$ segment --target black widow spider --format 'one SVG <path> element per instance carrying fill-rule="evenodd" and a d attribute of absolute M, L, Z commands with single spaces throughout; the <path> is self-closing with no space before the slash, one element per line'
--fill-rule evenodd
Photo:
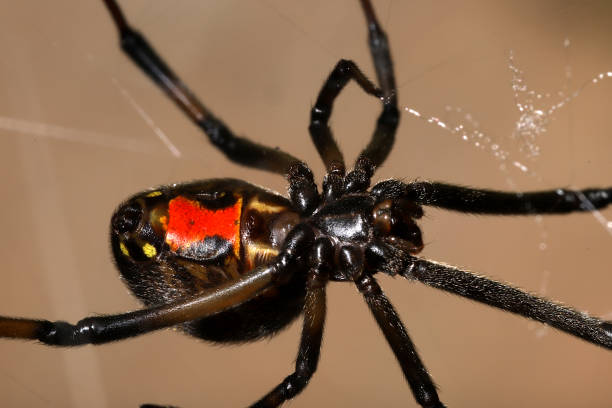
<path fill-rule="evenodd" d="M 194 184 L 145 192 L 119 209 L 114 218 L 114 247 L 119 268 L 135 292 L 149 305 L 165 300 L 185 304 L 177 299 L 193 288 L 180 286 L 194 283 L 188 274 L 164 288 L 159 282 L 134 281 L 131 275 L 143 272 L 163 274 L 150 264 L 151 251 L 167 254 L 170 241 L 159 243 L 148 226 L 158 219 L 159 204 L 185 196 L 214 211 L 235 208 L 239 201 L 245 214 L 249 209 L 253 218 L 241 219 L 247 232 L 241 232 L 242 247 L 254 247 L 253 264 L 261 263 L 256 257 L 275 252 L 284 241 L 284 248 L 275 263 L 241 279 L 249 293 L 233 294 L 234 283 L 224 291 L 214 292 L 204 307 L 214 307 L 228 296 L 233 310 L 215 309 L 219 318 L 247 306 L 232 296 L 263 296 L 256 285 L 262 279 L 265 286 L 277 270 L 285 271 L 290 263 L 297 280 L 303 277 L 293 270 L 305 272 L 310 265 L 308 290 L 306 294 L 304 342 L 309 346 L 321 339 L 313 335 L 322 324 L 322 314 L 313 313 L 323 302 L 324 280 L 354 280 L 363 293 L 392 346 L 413 389 L 420 387 L 416 395 L 424 407 L 423 399 L 432 398 L 435 392 L 428 377 L 409 348 L 409 341 L 398 319 L 371 276 L 378 271 L 414 279 L 541 320 L 598 344 L 610 347 L 610 326 L 564 308 L 560 308 L 453 268 L 445 267 L 414 257 L 422 245 L 420 233 L 413 220 L 421 216 L 420 205 L 432 205 L 466 212 L 508 214 L 558 213 L 586 210 L 574 192 L 529 193 L 520 198 L 513 193 L 508 194 L 470 190 L 433 183 L 404 183 L 393 181 L 379 183 L 366 193 L 373 168 L 381 164 L 391 148 L 396 122 L 395 90 L 390 57 L 386 55 L 384 43 L 378 43 L 373 52 L 382 92 L 370 85 L 350 62 L 341 62 L 328 80 L 315 108 L 311 132 L 328 170 L 325 182 L 321 208 L 310 173 L 302 163 L 283 153 L 256 146 L 246 154 L 228 155 L 238 162 L 288 175 L 293 206 L 254 187 L 227 180 Z M 365 90 L 382 98 L 384 106 L 377 133 L 344 180 L 342 158 L 325 124 L 331 108 L 331 101 L 324 101 L 336 84 L 346 82 L 350 78 L 356 79 Z M 155 315 L 159 324 L 146 311 L 121 316 L 89 319 L 78 324 L 76 330 L 64 324 L 52 325 L 48 322 L 6 319 L 2 328 L 4 335 L 37 339 L 51 344 L 70 345 L 114 340 L 179 322 L 167 320 L 168 315 Z M 203 262 L 201 282 L 217 285 L 221 271 L 213 267 L 233 262 L 231 250 L 236 250 L 236 242 L 229 246 L 226 241 L 203 241 L 201 246 L 175 249 L 184 260 L 155 259 L 170 272 L 197 274 L 191 261 Z M 219 336 L 255 338 L 286 324 L 282 316 L 276 321 L 260 322 L 252 334 L 248 325 L 237 333 L 231 333 L 232 326 L 207 332 L 188 324 L 185 329 L 203 337 Z M 256 209 L 266 214 L 281 213 L 285 218 L 265 218 L 264 225 L 274 224 L 269 248 L 254 246 L 253 233 L 261 223 L 257 218 Z M 213 139 L 219 127 L 214 118 L 198 118 L 205 111 L 193 100 L 187 100 L 183 108 L 198 108 L 188 112 Z M 311 374 L 319 347 L 308 347 L 314 355 L 308 354 L 302 346 L 298 361 L 298 374 Z M 142 63 L 151 75 L 153 69 L 144 59 L 153 56 L 124 27 L 124 39 L 137 41 L 132 56 Z M 608 205 L 610 189 L 582 192 L 597 206 Z M 292 296 L 287 301 L 298 299 L 304 282 L 274 282 Z M 189 317 L 182 306 L 175 315 L 181 322 L 207 316 L 208 311 Z M 374 38 L 382 39 L 384 35 L 373 26 L 374 14 L 366 11 Z M 291 208 L 298 210 L 304 223 L 296 226 Z M 90 337 L 84 333 L 96 323 L 101 332 Z M 265 305 L 257 305 L 251 318 L 257 318 Z M 287 240 L 282 239 L 289 226 L 295 226 Z M 241 253 L 235 256 L 248 264 L 247 254 Z M 126 265 L 133 262 L 147 262 L 149 266 Z M 259 152 L 266 158 L 260 161 L 252 158 Z M 247 207 L 247 199 L 252 204 L 255 196 L 259 204 Z M 142 222 L 145 215 L 151 215 L 151 223 Z M 201 322 L 214 325 L 212 316 Z M 305 250 L 309 246 L 317 250 L 311 254 Z M 285 208 L 277 212 L 270 210 L 275 206 Z M 186 90 L 178 96 L 191 97 Z M 492 284 L 491 293 L 482 291 Z M 147 319 L 132 319 L 147 314 Z M 159 68 L 164 63 L 153 61 Z M 177 85 L 176 80 L 164 85 Z M 122 27 L 116 10 L 115 17 Z M 169 292 L 179 287 L 178 293 Z"/>

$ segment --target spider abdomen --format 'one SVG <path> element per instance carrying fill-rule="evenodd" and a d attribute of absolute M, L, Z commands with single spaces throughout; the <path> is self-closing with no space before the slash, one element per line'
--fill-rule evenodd
<path fill-rule="evenodd" d="M 111 246 L 122 277 L 132 292 L 146 305 L 165 303 L 197 295 L 222 283 L 238 280 L 241 276 L 259 265 L 266 264 L 276 256 L 287 234 L 300 219 L 289 201 L 282 196 L 240 180 L 226 179 L 214 179 L 161 187 L 134 195 L 117 209 L 111 220 Z M 283 286 L 270 288 L 251 300 L 213 316 L 184 324 L 183 328 L 192 335 L 214 341 L 246 341 L 272 334 L 280 329 L 298 315 L 302 307 L 304 292 L 303 274 L 294 274 L 293 278 Z"/>

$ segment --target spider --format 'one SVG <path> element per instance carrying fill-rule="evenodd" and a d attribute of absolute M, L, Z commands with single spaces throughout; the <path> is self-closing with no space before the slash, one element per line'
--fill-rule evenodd
<path fill-rule="evenodd" d="M 372 275 L 376 272 L 412 279 L 538 319 L 610 349 L 610 324 L 599 321 L 466 272 L 417 258 L 423 243 L 416 222 L 422 214 L 422 204 L 466 212 L 504 214 L 554 213 L 584 210 L 574 191 L 530 193 L 520 197 L 515 194 L 468 189 L 436 183 L 405 183 L 391 179 L 368 188 L 374 168 L 380 166 L 391 149 L 396 125 L 396 94 L 386 40 L 367 1 L 362 3 L 373 41 L 372 49 L 380 88 L 373 86 L 350 61 L 341 61 L 329 77 L 314 108 L 311 134 L 328 171 L 320 196 L 307 166 L 287 154 L 243 141 L 238 146 L 248 145 L 248 154 L 235 154 L 223 145 L 232 135 L 220 139 L 221 148 L 235 162 L 288 175 L 291 201 L 237 180 L 216 180 L 155 189 L 136 195 L 117 210 L 112 221 L 112 242 L 119 269 L 130 287 L 151 309 L 124 315 L 90 318 L 71 326 L 64 323 L 3 318 L 0 333 L 6 337 L 35 338 L 49 344 L 72 345 L 110 341 L 181 323 L 184 330 L 196 336 L 217 341 L 250 340 L 276 332 L 304 310 L 305 322 L 295 375 L 258 403 L 263 406 L 274 406 L 277 400 L 289 397 L 307 382 L 316 365 L 324 314 L 325 285 L 328 280 L 354 282 L 359 288 L 391 345 L 420 405 L 440 407 L 436 391 L 398 318 Z M 352 79 L 384 103 L 375 136 L 359 157 L 353 170 L 345 176 L 343 160 L 326 123 L 338 85 Z M 148 57 L 158 68 L 164 65 L 130 28 L 113 2 L 108 2 L 131 56 L 142 63 Z M 179 89 L 178 100 L 188 101 L 183 106 L 212 138 L 222 133 L 221 124 L 193 99 L 187 89 Z M 217 229 L 205 232 L 203 239 L 186 242 L 189 229 L 171 224 L 191 210 Z M 584 190 L 584 194 L 597 206 L 609 204 L 610 189 Z M 232 231 L 222 219 L 239 221 L 240 232 Z M 287 307 L 279 313 L 275 301 Z M 145 69 L 151 75 L 153 66 L 145 64 Z M 97 328 L 100 332 L 91 336 L 86 333 Z M 538 303 L 533 309 L 524 299 Z M 176 78 L 164 84 L 179 85 Z M 158 230 L 164 231 L 165 238 L 160 241 Z M 566 321 L 564 313 L 576 320 Z"/>

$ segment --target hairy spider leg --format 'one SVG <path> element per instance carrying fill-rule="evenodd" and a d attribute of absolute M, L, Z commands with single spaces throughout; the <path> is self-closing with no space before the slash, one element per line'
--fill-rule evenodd
<path fill-rule="evenodd" d="M 397 360 L 418 404 L 425 408 L 445 408 L 439 398 L 434 383 L 418 354 L 414 345 L 397 313 L 372 274 L 377 271 L 366 271 L 363 253 L 356 248 L 344 247 L 340 253 L 340 261 L 350 269 L 356 286 L 363 296 L 379 327 L 383 333 Z"/>
<path fill-rule="evenodd" d="M 514 313 L 539 321 L 598 345 L 612 349 L 612 322 L 601 320 L 506 284 L 464 270 L 423 259 L 416 258 L 397 247 L 406 269 L 400 275 L 410 279 L 415 279 L 434 287 Z M 418 204 L 437 207 L 464 213 L 502 215 L 561 214 L 590 211 L 605 207 L 612 203 L 612 188 L 591 188 L 577 191 L 564 189 L 524 192 L 506 192 L 464 187 L 435 182 L 422 182 L 406 183 L 396 180 L 386 180 L 375 185 L 370 192 L 380 200 L 387 199 L 409 198 Z M 393 275 L 397 271 L 389 271 Z"/>
<path fill-rule="evenodd" d="M 418 404 L 425 408 L 445 408 L 444 404 L 440 401 L 433 381 L 421 360 L 402 322 L 393 306 L 384 293 L 374 277 L 364 274 L 356 283 L 386 339 L 395 355 L 397 360 Z"/>
<path fill-rule="evenodd" d="M 498 215 L 566 214 L 576 212 L 587 212 L 606 207 L 612 203 L 612 188 L 590 188 L 579 190 L 571 190 L 560 188 L 551 190 L 520 192 L 507 192 L 458 186 L 437 182 L 422 182 L 404 183 L 398 180 L 386 180 L 375 185 L 372 189 L 372 194 L 381 199 L 388 199 L 407 198 L 421 205 L 431 206 L 464 213 Z"/>
<path fill-rule="evenodd" d="M 612 203 L 612 188 L 589 188 L 575 191 L 562 188 L 540 191 L 518 192 L 503 192 L 491 190 L 469 188 L 439 183 L 418 182 L 407 185 L 408 196 L 413 196 L 415 201 L 421 204 L 469 213 L 500 215 L 558 214 L 562 214 L 591 211 L 605 207 Z"/>
<path fill-rule="evenodd" d="M 307 283 L 307 291 L 305 299 L 303 328 L 295 366 L 295 371 L 284 379 L 281 383 L 253 405 L 252 408 L 269 408 L 276 407 L 299 394 L 306 386 L 316 370 L 319 360 L 326 310 L 326 297 L 325 290 L 331 270 L 328 261 L 331 257 L 333 247 L 331 241 L 327 238 L 321 238 L 316 241 L 312 251 L 315 259 L 315 263 L 308 272 Z"/>
<path fill-rule="evenodd" d="M 415 279 L 430 286 L 513 313 L 544 323 L 567 333 L 608 349 L 612 349 L 612 322 L 599 319 L 547 299 L 539 297 L 507 284 L 496 281 L 469 271 L 427 260 L 412 257 L 408 254 L 403 254 L 408 260 L 409 267 L 400 274 L 409 279 Z"/>

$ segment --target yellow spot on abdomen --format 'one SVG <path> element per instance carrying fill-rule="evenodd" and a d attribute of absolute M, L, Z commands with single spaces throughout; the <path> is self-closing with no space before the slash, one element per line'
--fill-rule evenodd
<path fill-rule="evenodd" d="M 283 206 L 276 205 L 259 201 L 258 197 L 254 197 L 248 204 L 248 209 L 255 210 L 264 213 L 278 213 L 287 210 L 287 208 Z"/>
<path fill-rule="evenodd" d="M 153 197 L 160 196 L 162 193 L 159 191 L 154 191 L 149 193 L 145 196 L 148 197 Z"/>
<path fill-rule="evenodd" d="M 123 242 L 120 242 L 119 245 L 121 251 L 125 256 L 130 257 L 129 252 L 127 248 Z"/>
<path fill-rule="evenodd" d="M 156 256 L 157 255 L 157 251 L 155 247 L 152 245 L 148 243 L 147 243 L 142 246 L 143 253 L 149 258 L 152 258 Z"/>

